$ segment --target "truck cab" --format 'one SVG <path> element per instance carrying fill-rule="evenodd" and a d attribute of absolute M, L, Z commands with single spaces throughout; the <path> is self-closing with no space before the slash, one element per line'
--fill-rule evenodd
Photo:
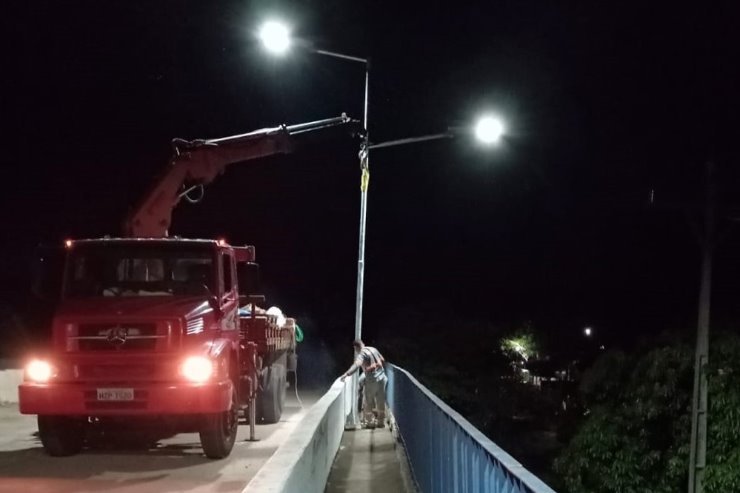
<path fill-rule="evenodd" d="M 28 362 L 25 381 L 19 388 L 20 412 L 37 415 L 41 440 L 49 455 L 68 455 L 81 451 L 89 428 L 119 427 L 123 424 L 145 427 L 198 432 L 206 456 L 218 459 L 229 454 L 234 444 L 240 411 L 256 407 L 258 396 L 262 409 L 269 409 L 267 418 L 279 419 L 284 391 L 286 353 L 295 351 L 295 336 L 279 328 L 277 317 L 262 313 L 251 298 L 239 294 L 238 265 L 254 264 L 254 248 L 230 246 L 221 240 L 189 240 L 177 238 L 106 238 L 67 242 L 61 299 L 52 324 L 51 351 Z M 278 352 L 271 335 L 282 341 Z M 252 425 L 258 413 L 251 413 Z M 271 394 L 257 396 L 260 391 Z"/>

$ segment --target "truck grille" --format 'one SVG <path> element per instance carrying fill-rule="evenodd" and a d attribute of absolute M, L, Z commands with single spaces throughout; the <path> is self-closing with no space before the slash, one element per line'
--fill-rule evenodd
<path fill-rule="evenodd" d="M 158 335 L 156 323 L 106 323 L 104 324 L 81 324 L 78 328 L 77 335 L 69 337 L 71 341 L 76 342 L 78 351 L 147 351 L 156 349 L 158 339 L 165 339 L 166 335 Z"/>
<path fill-rule="evenodd" d="M 112 382 L 138 380 L 157 380 L 161 371 L 155 364 L 144 364 L 133 365 L 93 364 L 83 364 L 77 365 L 78 373 L 78 378 L 82 380 L 92 380 Z"/>

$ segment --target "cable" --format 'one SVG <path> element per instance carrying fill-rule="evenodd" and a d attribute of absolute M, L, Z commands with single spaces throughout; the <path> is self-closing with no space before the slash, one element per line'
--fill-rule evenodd
<path fill-rule="evenodd" d="M 179 197 L 184 197 L 189 203 L 194 204 L 201 202 L 204 196 L 204 188 L 203 184 L 194 185 L 180 193 Z M 198 197 L 190 197 L 190 192 L 194 190 L 199 188 L 200 193 Z"/>
<path fill-rule="evenodd" d="M 304 408 L 303 404 L 298 394 L 298 388 L 297 363 L 296 366 L 295 370 L 293 370 L 294 376 L 294 390 L 296 398 L 302 410 Z"/>
<path fill-rule="evenodd" d="M 294 390 L 296 398 L 302 410 L 304 407 L 300 398 L 298 394 L 297 358 L 298 357 L 294 348 L 293 356 L 296 360 L 295 369 L 293 370 L 294 376 Z M 298 343 L 302 342 L 304 339 L 304 333 L 300 327 L 296 322 L 294 330 L 294 334 L 295 342 Z"/>

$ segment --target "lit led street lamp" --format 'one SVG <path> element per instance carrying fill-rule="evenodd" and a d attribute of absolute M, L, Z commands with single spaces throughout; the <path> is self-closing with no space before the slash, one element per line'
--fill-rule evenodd
<path fill-rule="evenodd" d="M 498 117 L 487 115 L 480 118 L 474 127 L 470 128 L 466 127 L 450 127 L 447 132 L 400 139 L 378 143 L 369 143 L 368 149 L 377 149 L 390 147 L 407 144 L 417 143 L 435 140 L 455 138 L 459 136 L 475 135 L 476 140 L 487 146 L 491 146 L 498 145 L 505 132 L 504 125 Z"/>
<path fill-rule="evenodd" d="M 486 144 L 497 144 L 504 133 L 504 126 L 500 119 L 494 116 L 483 116 L 478 122 L 475 129 L 476 137 L 482 142 Z"/>
<path fill-rule="evenodd" d="M 287 26 L 281 23 L 274 21 L 267 21 L 262 27 L 259 33 L 259 37 L 266 49 L 272 53 L 279 55 L 284 54 L 291 46 L 290 32 Z"/>

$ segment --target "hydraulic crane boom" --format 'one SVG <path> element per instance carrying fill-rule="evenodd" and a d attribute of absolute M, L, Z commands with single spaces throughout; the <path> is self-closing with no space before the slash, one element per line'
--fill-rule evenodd
<path fill-rule="evenodd" d="M 299 135 L 311 133 L 318 138 L 338 127 L 344 128 L 354 135 L 361 131 L 359 121 L 343 116 L 300 124 L 263 129 L 239 135 L 215 139 L 186 141 L 182 139 L 172 140 L 174 155 L 165 171 L 155 182 L 153 186 L 126 219 L 124 226 L 126 236 L 135 237 L 166 237 L 171 222 L 172 212 L 184 195 L 187 199 L 187 194 L 194 188 L 208 184 L 225 171 L 228 165 L 257 159 L 277 154 L 291 153 Z"/>

